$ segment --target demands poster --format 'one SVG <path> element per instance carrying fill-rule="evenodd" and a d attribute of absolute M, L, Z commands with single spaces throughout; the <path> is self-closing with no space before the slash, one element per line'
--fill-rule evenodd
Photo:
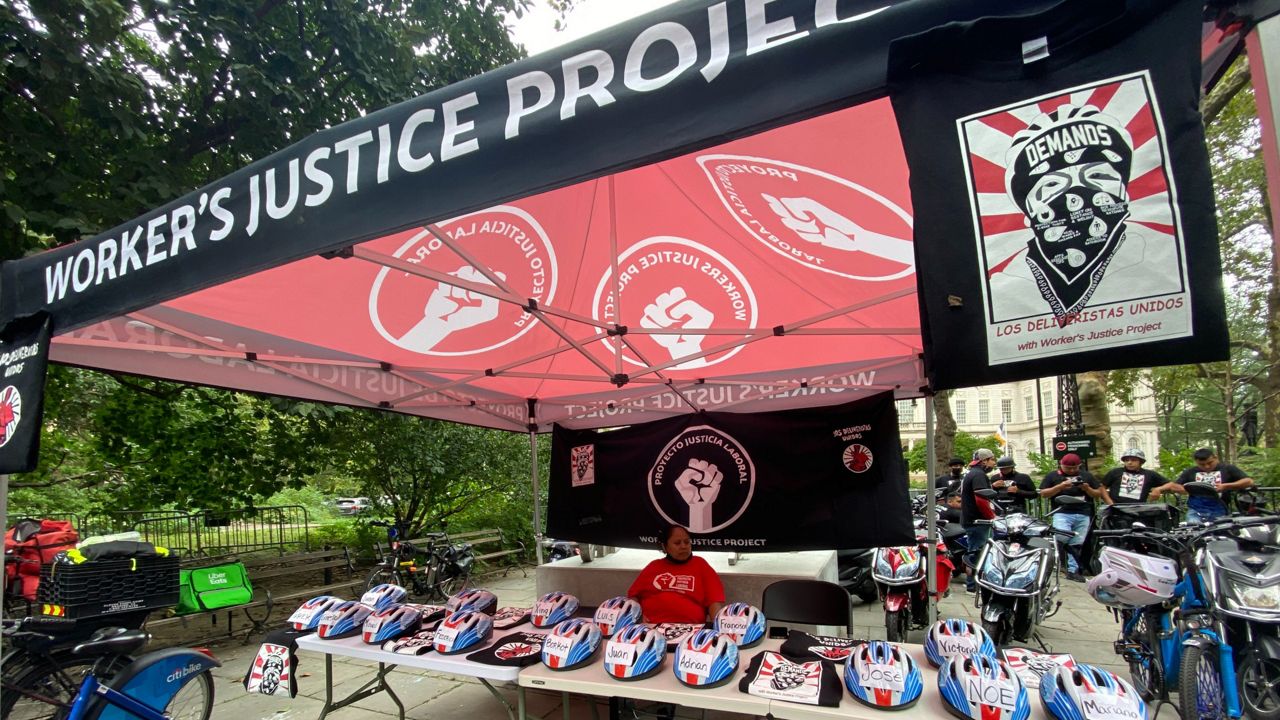
<path fill-rule="evenodd" d="M 688 527 L 696 548 L 732 551 L 767 551 L 903 545 L 913 541 L 904 464 L 892 393 L 832 407 L 750 414 L 706 412 L 609 431 L 576 431 L 557 426 L 553 434 L 547 532 L 553 537 L 609 545 L 637 547 L 652 546 L 660 529 L 674 523 Z"/>
<path fill-rule="evenodd" d="M 958 119 L 984 298 L 988 360 L 993 365 L 1190 336 L 1193 329 L 1184 237 L 1161 115 L 1148 72 L 1143 71 L 1028 99 Z"/>

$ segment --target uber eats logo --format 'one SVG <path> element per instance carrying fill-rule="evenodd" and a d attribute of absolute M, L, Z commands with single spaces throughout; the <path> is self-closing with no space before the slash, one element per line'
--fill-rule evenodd
<path fill-rule="evenodd" d="M 749 455 L 740 443 L 727 433 L 705 424 L 686 429 L 670 441 L 659 454 L 649 473 L 649 493 L 654 506 L 663 518 L 672 523 L 684 525 L 692 533 L 711 533 L 727 527 L 737 520 L 750 504 L 755 485 L 755 468 Z"/>

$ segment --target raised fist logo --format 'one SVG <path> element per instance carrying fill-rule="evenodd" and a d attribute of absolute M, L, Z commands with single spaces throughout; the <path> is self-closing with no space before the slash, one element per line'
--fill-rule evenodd
<path fill-rule="evenodd" d="M 776 690 L 789 690 L 804 684 L 809 674 L 808 669 L 802 665 L 784 661 L 774 668 L 773 677 L 771 683 Z"/>
<path fill-rule="evenodd" d="M 794 231 L 801 239 L 829 248 L 846 251 L 858 251 L 908 266 L 914 266 L 914 251 L 911 241 L 871 231 L 818 201 L 808 197 L 780 198 L 767 194 L 761 194 L 764 200 L 785 226 Z"/>
<path fill-rule="evenodd" d="M 498 316 L 500 302 L 495 298 L 472 292 L 463 288 L 441 282 L 429 297 L 424 308 L 424 317 L 398 340 L 402 347 L 419 352 L 428 352 L 453 332 L 473 327 L 492 320 Z M 489 285 L 494 285 L 482 273 L 469 265 L 464 265 L 456 271 L 449 274 L 462 280 Z M 505 280 L 505 274 L 498 272 L 498 276 Z"/>
<path fill-rule="evenodd" d="M 723 474 L 713 463 L 696 459 L 690 459 L 687 467 L 676 480 L 675 486 L 684 500 L 689 506 L 689 531 L 694 532 L 708 532 L 712 526 L 712 506 L 720 490 Z"/>
<path fill-rule="evenodd" d="M 675 286 L 668 292 L 660 293 L 653 303 L 647 304 L 640 322 L 642 327 L 650 329 L 670 329 L 693 330 L 709 328 L 714 320 L 714 314 L 697 302 L 688 298 L 683 287 Z M 653 334 L 654 341 L 666 348 L 673 359 L 680 359 L 702 351 L 703 334 Z M 706 364 L 705 358 L 695 358 L 674 367 L 689 368 L 700 367 Z"/>

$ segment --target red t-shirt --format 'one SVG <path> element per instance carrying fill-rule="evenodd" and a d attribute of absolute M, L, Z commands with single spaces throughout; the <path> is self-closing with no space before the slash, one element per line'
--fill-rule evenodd
<path fill-rule="evenodd" d="M 643 569 L 628 591 L 628 596 L 639 599 L 645 617 L 649 622 L 700 623 L 706 621 L 707 609 L 712 604 L 725 602 L 723 585 L 717 574 L 703 558 L 694 555 L 684 564 L 673 563 L 665 557 L 654 560 Z"/>

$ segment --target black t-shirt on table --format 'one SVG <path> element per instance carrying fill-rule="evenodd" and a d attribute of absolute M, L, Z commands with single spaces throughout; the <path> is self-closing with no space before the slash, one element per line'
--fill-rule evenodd
<path fill-rule="evenodd" d="M 1085 493 L 1081 486 L 1077 485 L 1065 490 L 1051 498 L 1054 509 L 1061 507 L 1057 514 L 1094 515 L 1094 499 Z M 1042 490 L 1054 487 L 1067 478 L 1058 470 L 1054 470 L 1046 475 L 1039 486 Z M 1065 496 L 1078 497 L 1088 501 L 1088 505 L 1066 507 L 1061 504 L 1058 498 Z M 1075 477 L 1079 477 L 1092 488 L 1100 488 L 1102 484 L 1090 473 L 1081 469 Z"/>
<path fill-rule="evenodd" d="M 1109 495 L 1116 504 L 1144 503 L 1148 502 L 1150 491 L 1154 488 L 1165 484 L 1169 481 L 1157 472 L 1146 469 L 1140 469 L 1136 472 L 1130 472 L 1122 466 L 1111 470 L 1104 477 L 1102 483 L 1108 490 Z"/>

